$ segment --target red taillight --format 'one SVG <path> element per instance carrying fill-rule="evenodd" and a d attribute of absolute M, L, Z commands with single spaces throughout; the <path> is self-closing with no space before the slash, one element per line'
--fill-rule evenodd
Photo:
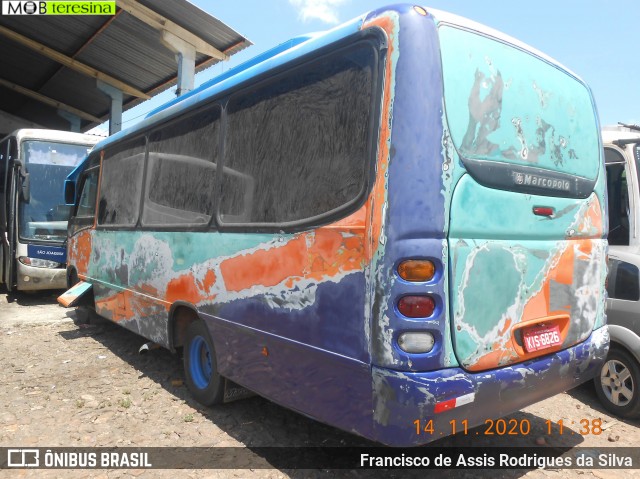
<path fill-rule="evenodd" d="M 535 215 L 542 216 L 553 216 L 555 212 L 554 208 L 550 207 L 533 207 L 533 212 Z"/>
<path fill-rule="evenodd" d="M 431 316 L 435 308 L 435 301 L 429 296 L 403 296 L 398 302 L 398 309 L 400 313 L 407 317 L 414 318 L 423 318 Z"/>

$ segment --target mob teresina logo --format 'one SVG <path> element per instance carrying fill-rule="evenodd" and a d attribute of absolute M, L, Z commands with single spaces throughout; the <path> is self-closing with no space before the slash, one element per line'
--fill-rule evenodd
<path fill-rule="evenodd" d="M 545 176 L 521 173 L 514 172 L 513 175 L 515 184 L 521 186 L 533 186 L 535 187 L 552 189 L 562 191 L 569 191 L 571 187 L 571 183 L 567 180 L 545 177 Z"/>

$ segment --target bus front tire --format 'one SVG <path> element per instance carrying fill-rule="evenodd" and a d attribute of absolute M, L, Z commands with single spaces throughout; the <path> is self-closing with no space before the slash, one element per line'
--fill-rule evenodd
<path fill-rule="evenodd" d="M 189 325 L 187 330 L 184 343 L 183 360 L 186 382 L 191 393 L 198 402 L 206 406 L 222 403 L 224 392 L 224 380 L 218 373 L 216 361 L 215 349 L 208 330 L 203 321 L 198 320 Z"/>
<path fill-rule="evenodd" d="M 617 416 L 625 418 L 640 418 L 640 366 L 628 351 L 613 347 L 609 352 L 607 359 L 601 370 L 600 374 L 594 380 L 597 396 L 607 411 Z"/>

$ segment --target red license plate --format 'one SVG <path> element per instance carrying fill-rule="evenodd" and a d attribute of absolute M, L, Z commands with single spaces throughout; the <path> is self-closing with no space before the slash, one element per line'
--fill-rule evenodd
<path fill-rule="evenodd" d="M 559 325 L 548 326 L 545 325 L 541 326 L 535 326 L 523 329 L 523 337 L 524 347 L 527 352 L 532 352 L 547 349 L 561 344 L 560 330 Z"/>

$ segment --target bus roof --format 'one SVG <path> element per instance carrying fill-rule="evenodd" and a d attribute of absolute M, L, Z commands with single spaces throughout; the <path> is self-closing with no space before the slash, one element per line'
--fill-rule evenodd
<path fill-rule="evenodd" d="M 59 130 L 43 129 L 17 129 L 6 137 L 16 137 L 18 141 L 29 139 L 79 144 L 94 145 L 105 137 Z"/>
<path fill-rule="evenodd" d="M 427 10 L 435 19 L 437 24 L 450 24 L 456 26 L 462 27 L 469 30 L 475 31 L 494 38 L 500 41 L 510 44 L 539 57 L 549 63 L 563 70 L 582 82 L 579 76 L 557 61 L 544 53 L 525 43 L 513 37 L 487 26 L 461 16 L 440 10 L 427 8 Z"/>
<path fill-rule="evenodd" d="M 165 119 L 191 107 L 206 99 L 223 92 L 254 77 L 278 67 L 286 63 L 346 37 L 359 31 L 365 16 L 363 15 L 326 32 L 320 34 L 297 37 L 274 48 L 258 56 L 220 76 L 210 80 L 188 94 L 170 101 L 161 106 L 140 122 L 133 126 L 117 133 L 98 144 L 96 148 L 102 148 L 113 142 Z"/>
<path fill-rule="evenodd" d="M 348 36 L 358 32 L 367 18 L 376 16 L 386 11 L 402 12 L 415 7 L 409 4 L 384 7 L 364 14 L 327 31 L 296 37 L 258 55 L 238 66 L 204 83 L 192 91 L 180 97 L 173 99 L 150 112 L 142 121 L 109 137 L 95 146 L 97 150 L 131 134 L 144 129 L 193 106 L 208 98 L 215 96 L 254 77 L 269 71 Z M 580 81 L 579 77 L 553 59 L 524 43 L 498 31 L 463 17 L 434 9 L 425 8 L 437 24 L 449 24 L 476 31 L 513 45 L 537 56 L 570 74 Z"/>

